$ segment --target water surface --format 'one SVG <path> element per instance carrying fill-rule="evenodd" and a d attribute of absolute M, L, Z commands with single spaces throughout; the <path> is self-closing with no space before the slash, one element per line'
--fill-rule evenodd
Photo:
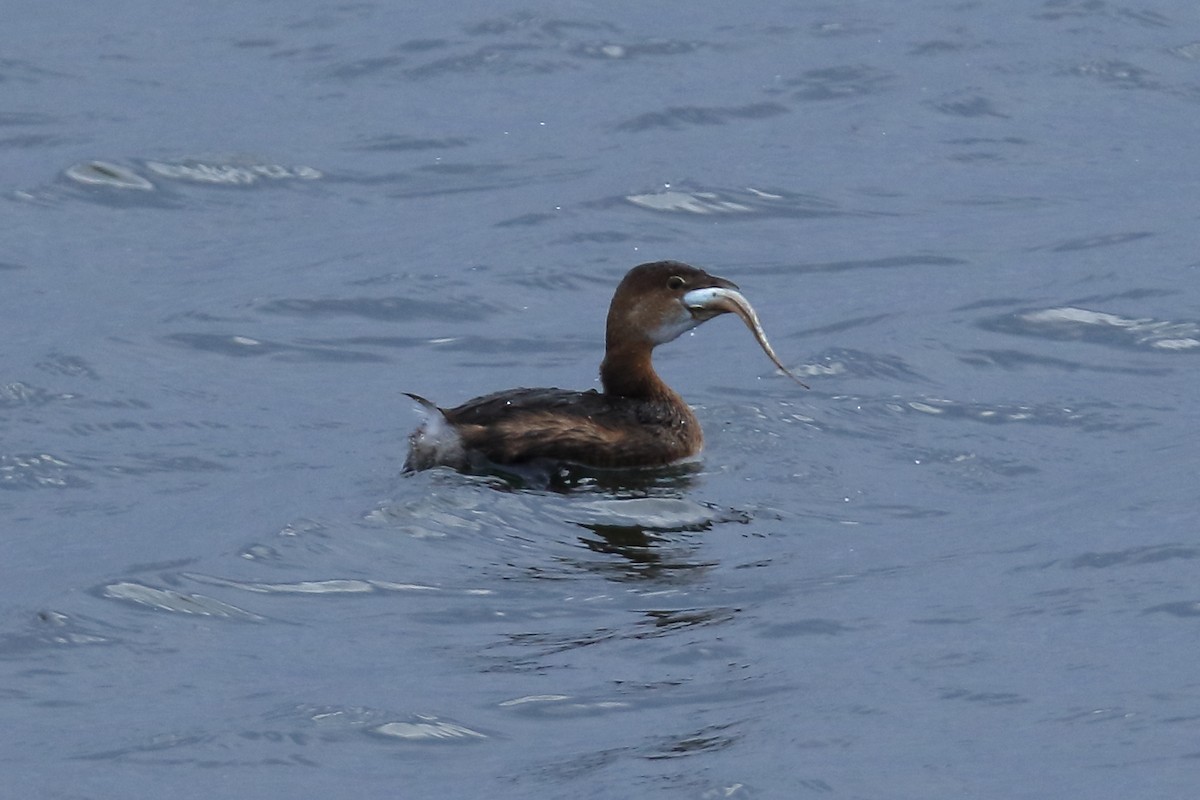
<path fill-rule="evenodd" d="M 339 795 L 493 797 L 1192 797 L 1198 765 L 1196 372 L 1200 357 L 1200 260 L 1196 253 L 1200 47 L 1191 3 L 1023 2 L 996 7 L 956 3 L 692 4 L 684 11 L 635 5 L 443 4 L 419 14 L 381 4 L 273 4 L 168 10 L 134 1 L 10 11 L 0 38 L 1 233 L 0 456 L 2 757 L 8 781 L 41 798 Z M 588 482 L 552 492 L 442 471 L 401 476 L 406 434 L 418 419 L 403 390 L 450 404 L 510 385 L 593 387 L 610 291 L 630 265 L 666 257 L 694 262 L 739 283 L 786 364 L 814 388 L 807 393 L 775 371 L 737 320 L 718 319 L 658 352 L 659 370 L 696 408 L 709 441 L 701 466 L 626 485 Z"/>

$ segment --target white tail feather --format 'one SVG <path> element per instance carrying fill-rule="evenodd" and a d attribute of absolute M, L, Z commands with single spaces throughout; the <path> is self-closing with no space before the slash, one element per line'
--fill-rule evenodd
<path fill-rule="evenodd" d="M 418 427 L 409 435 L 409 452 L 404 467 L 405 472 L 418 471 L 440 465 L 456 467 L 462 465 L 465 459 L 465 451 L 461 437 L 439 407 L 419 395 L 404 393 L 420 405 L 424 418 Z"/>

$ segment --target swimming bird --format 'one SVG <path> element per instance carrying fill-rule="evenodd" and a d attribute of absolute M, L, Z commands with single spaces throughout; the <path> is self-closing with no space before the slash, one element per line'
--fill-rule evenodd
<path fill-rule="evenodd" d="M 719 315 L 732 312 L 743 320 L 773 363 L 796 382 L 805 385 L 784 367 L 768 342 L 752 306 L 732 282 L 676 260 L 640 264 L 629 271 L 617 287 L 607 315 L 605 354 L 599 370 L 603 390 L 573 391 L 554 388 L 516 388 L 478 397 L 454 408 L 442 409 L 419 395 L 408 394 L 424 408 L 427 418 L 411 435 L 405 472 L 443 465 L 475 471 L 491 465 L 516 465 L 534 462 L 568 462 L 596 468 L 625 468 L 662 466 L 695 456 L 704 444 L 701 426 L 688 404 L 657 375 L 650 359 L 654 348 Z"/>

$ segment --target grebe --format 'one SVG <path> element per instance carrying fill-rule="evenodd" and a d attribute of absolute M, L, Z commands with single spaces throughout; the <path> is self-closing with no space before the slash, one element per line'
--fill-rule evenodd
<path fill-rule="evenodd" d="M 731 311 L 742 319 L 775 365 L 804 387 L 782 364 L 767 341 L 753 309 L 734 283 L 678 261 L 662 261 L 639 265 L 628 272 L 616 289 L 607 317 L 605 354 L 599 370 L 603 389 L 580 392 L 551 388 L 519 388 L 481 396 L 452 409 L 441 409 L 418 395 L 408 394 L 428 412 L 426 421 L 412 434 L 405 472 L 441 465 L 462 469 L 540 461 L 569 462 L 597 468 L 659 467 L 697 455 L 704 441 L 700 426 L 690 407 L 653 371 L 651 350 L 714 317 Z"/>

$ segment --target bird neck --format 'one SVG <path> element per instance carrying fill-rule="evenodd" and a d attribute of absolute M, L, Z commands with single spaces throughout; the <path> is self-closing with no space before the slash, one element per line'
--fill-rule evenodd
<path fill-rule="evenodd" d="M 610 343 L 600 368 L 600 375 L 605 395 L 666 401 L 676 403 L 683 403 L 678 395 L 666 385 L 654 370 L 651 357 L 652 346 L 645 343 Z"/>

